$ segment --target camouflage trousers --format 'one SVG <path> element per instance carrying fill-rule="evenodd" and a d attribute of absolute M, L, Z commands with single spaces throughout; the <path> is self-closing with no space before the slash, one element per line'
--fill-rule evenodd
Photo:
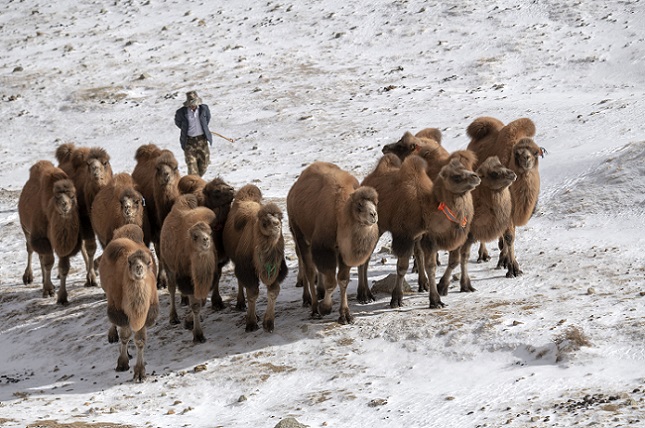
<path fill-rule="evenodd" d="M 208 141 L 203 135 L 198 137 L 189 137 L 184 151 L 185 159 L 188 169 L 188 174 L 195 174 L 201 177 L 205 174 L 206 170 L 210 163 L 210 153 Z"/>

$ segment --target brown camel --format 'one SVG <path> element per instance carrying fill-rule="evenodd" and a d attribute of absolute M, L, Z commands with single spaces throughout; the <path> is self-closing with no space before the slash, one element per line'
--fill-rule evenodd
<path fill-rule="evenodd" d="M 290 229 L 294 238 L 299 262 L 298 276 L 303 278 L 303 302 L 312 304 L 312 315 L 319 316 L 329 314 L 332 309 L 332 294 L 338 282 L 341 294 L 339 323 L 344 324 L 352 322 L 353 318 L 350 312 L 347 300 L 347 289 L 351 267 L 360 265 L 368 261 L 379 237 L 377 208 L 378 198 L 377 191 L 370 187 L 360 187 L 357 179 L 349 173 L 330 163 L 316 161 L 305 169 L 289 191 L 287 198 L 287 207 Z M 323 301 L 318 304 L 315 280 L 317 272 L 321 275 L 324 294 Z"/>

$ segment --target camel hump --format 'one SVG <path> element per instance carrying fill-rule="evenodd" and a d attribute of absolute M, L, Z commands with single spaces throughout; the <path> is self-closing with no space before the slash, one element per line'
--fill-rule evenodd
<path fill-rule="evenodd" d="M 72 154 L 75 150 L 75 145 L 72 143 L 65 143 L 58 146 L 55 152 L 55 156 L 59 163 L 60 164 L 70 161 Z"/>
<path fill-rule="evenodd" d="M 513 147 L 520 139 L 527 137 L 534 137 L 536 130 L 535 125 L 531 119 L 527 118 L 521 118 L 513 121 L 500 130 L 496 143 L 498 146 Z"/>
<path fill-rule="evenodd" d="M 242 201 L 251 201 L 261 203 L 262 199 L 262 194 L 260 189 L 256 186 L 252 184 L 247 184 L 238 190 L 235 196 L 235 200 Z"/>
<path fill-rule="evenodd" d="M 143 231 L 141 227 L 135 224 L 127 224 L 120 227 L 114 231 L 113 235 L 113 239 L 126 238 L 138 243 L 143 243 L 144 236 Z"/>
<path fill-rule="evenodd" d="M 468 169 L 472 171 L 477 163 L 477 155 L 473 151 L 469 150 L 458 150 L 449 155 L 449 160 L 458 159 L 463 166 Z"/>
<path fill-rule="evenodd" d="M 199 175 L 191 174 L 181 177 L 178 183 L 178 188 L 181 194 L 185 194 L 192 193 L 203 188 L 206 184 L 205 180 L 203 180 Z"/>
<path fill-rule="evenodd" d="M 189 193 L 184 195 L 179 196 L 175 202 L 175 205 L 182 209 L 195 209 L 199 206 L 199 202 L 197 196 L 193 194 Z"/>
<path fill-rule="evenodd" d="M 436 128 L 424 128 L 415 134 L 415 137 L 420 138 L 433 140 L 440 144 L 441 144 L 442 138 L 442 134 L 440 130 Z"/>
<path fill-rule="evenodd" d="M 44 171 L 55 167 L 50 161 L 46 160 L 40 160 L 31 166 L 29 170 L 30 172 L 30 178 L 35 177 L 42 176 Z"/>
<path fill-rule="evenodd" d="M 484 116 L 476 119 L 467 127 L 467 134 L 470 138 L 474 140 L 478 140 L 484 138 L 494 132 L 496 132 L 503 128 L 504 126 L 503 122 L 495 118 L 491 117 Z"/>
<path fill-rule="evenodd" d="M 375 173 L 384 173 L 391 170 L 400 169 L 402 165 L 402 161 L 398 156 L 393 153 L 385 153 L 380 159 L 375 169 Z"/>
<path fill-rule="evenodd" d="M 122 172 L 115 175 L 114 174 L 113 180 L 113 184 L 115 187 L 120 186 L 124 186 L 122 187 L 128 186 L 135 187 L 135 185 L 134 181 L 132 177 L 129 173 L 123 172 Z"/>
<path fill-rule="evenodd" d="M 426 171 L 427 163 L 422 157 L 414 155 L 416 156 L 410 156 L 404 160 L 401 166 L 401 174 L 412 174 L 416 175 Z"/>
<path fill-rule="evenodd" d="M 151 159 L 156 157 L 161 154 L 161 149 L 154 144 L 141 145 L 136 151 L 134 159 L 138 162 Z"/>

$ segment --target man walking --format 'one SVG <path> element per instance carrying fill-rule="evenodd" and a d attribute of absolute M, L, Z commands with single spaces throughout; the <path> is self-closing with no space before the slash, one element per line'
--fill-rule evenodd
<path fill-rule="evenodd" d="M 206 104 L 202 104 L 202 101 L 195 91 L 190 91 L 185 94 L 187 98 L 182 107 L 175 112 L 175 125 L 181 129 L 180 142 L 185 155 L 185 159 L 188 169 L 188 174 L 196 174 L 200 176 L 204 175 L 210 162 L 210 152 L 209 145 L 212 145 L 212 135 L 208 127 L 211 117 L 209 108 Z"/>

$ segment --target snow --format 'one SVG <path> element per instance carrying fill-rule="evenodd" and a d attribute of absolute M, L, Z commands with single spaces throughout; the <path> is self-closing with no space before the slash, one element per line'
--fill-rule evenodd
<path fill-rule="evenodd" d="M 645 7 L 639 2 L 419 0 L 357 1 L 317 0 L 298 3 L 267 1 L 204 2 L 185 0 L 41 2 L 9 0 L 0 5 L 0 110 L 2 114 L 0 170 L 0 427 L 49 426 L 215 427 L 272 426 L 290 416 L 311 427 L 340 426 L 498 427 L 641 426 L 645 423 L 645 163 L 645 143 L 641 125 L 645 119 Z M 355 301 L 356 269 L 349 287 L 353 325 L 338 325 L 335 314 L 312 320 L 296 285 L 297 260 L 290 233 L 285 225 L 290 272 L 278 298 L 275 333 L 244 333 L 244 314 L 234 309 L 236 281 L 229 265 L 221 283 L 227 310 L 202 312 L 206 343 L 194 346 L 190 332 L 167 323 L 168 291 L 160 291 L 161 309 L 157 324 L 149 330 L 146 351 L 148 381 L 135 385 L 131 373 L 115 373 L 118 345 L 108 343 L 105 299 L 101 289 L 85 289 L 82 258 L 74 257 L 68 287 L 70 304 L 64 308 L 41 296 L 40 271 L 36 263 L 34 285 L 21 284 L 27 257 L 16 204 L 31 165 L 42 158 L 55 162 L 54 151 L 63 142 L 103 147 L 110 153 L 114 172 L 132 172 L 136 147 L 150 143 L 173 150 L 186 174 L 173 117 L 188 90 L 195 89 L 212 110 L 211 129 L 235 140 L 215 139 L 207 180 L 219 176 L 237 188 L 252 182 L 286 211 L 285 196 L 301 170 L 316 159 L 333 162 L 362 179 L 375 165 L 383 145 L 428 126 L 441 128 L 448 151 L 467 147 L 466 126 L 479 116 L 494 116 L 505 122 L 528 116 L 537 124 L 536 141 L 549 152 L 540 162 L 542 190 L 536 215 L 517 234 L 516 252 L 525 275 L 509 280 L 491 263 L 469 265 L 476 293 L 459 293 L 453 282 L 444 310 L 428 310 L 428 295 L 414 291 L 404 296 L 404 308 L 390 309 L 388 294 L 378 294 L 376 302 L 362 306 Z M 390 244 L 385 234 L 370 262 L 371 282 L 395 272 L 396 258 L 379 251 Z M 260 290 L 259 310 L 266 306 L 266 291 Z M 417 279 L 411 272 L 406 278 L 416 291 Z"/>

